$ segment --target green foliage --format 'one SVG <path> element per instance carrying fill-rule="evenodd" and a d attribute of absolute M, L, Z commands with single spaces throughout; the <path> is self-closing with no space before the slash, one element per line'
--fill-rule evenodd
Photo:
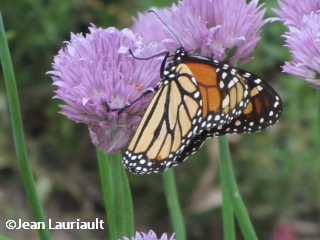
<path fill-rule="evenodd" d="M 164 188 L 165 193 L 170 216 L 173 227 L 173 229 L 176 235 L 176 239 L 179 240 L 186 240 L 187 238 L 186 233 L 186 229 L 180 204 L 179 198 L 178 196 L 175 177 L 174 171 L 175 170 L 171 169 L 167 171 L 167 172 L 163 174 Z"/>
<path fill-rule="evenodd" d="M 24 133 L 24 128 L 22 123 L 21 110 L 16 81 L 8 44 L 5 30 L 1 12 L 0 13 L 0 60 L 4 75 L 5 85 L 9 108 L 12 131 L 18 164 L 20 169 L 22 182 L 23 182 L 27 197 L 34 217 L 36 221 L 41 222 L 46 222 L 45 215 L 44 217 L 43 209 L 38 197 L 35 186 L 34 179 L 29 159 L 28 160 L 27 148 Z M 41 240 L 49 240 L 50 236 L 48 230 L 44 229 L 39 229 L 39 235 Z"/>
<path fill-rule="evenodd" d="M 104 205 L 107 217 L 107 221 L 109 229 L 109 238 L 106 239 L 117 240 L 124 236 L 131 237 L 134 235 L 134 220 L 132 200 L 131 191 L 126 172 L 124 168 L 122 167 L 121 154 L 109 156 L 97 150 L 97 156 L 98 160 L 102 191 L 103 193 Z"/>
<path fill-rule="evenodd" d="M 8 237 L 1 235 L 0 236 L 0 240 L 10 240 Z"/>
<path fill-rule="evenodd" d="M 90 23 L 105 27 L 114 25 L 118 27 L 130 26 L 132 18 L 137 12 L 155 6 L 170 5 L 172 1 L 153 0 L 147 1 L 109 0 L 45 0 L 1 0 L 0 7 L 4 15 L 21 98 L 26 134 L 31 149 L 30 154 L 35 164 L 35 172 L 39 183 L 49 181 L 42 197 L 46 201 L 50 215 L 57 212 L 62 216 L 87 216 L 88 209 L 96 215 L 103 215 L 101 196 L 96 193 L 100 188 L 94 149 L 89 140 L 87 129 L 83 126 L 77 126 L 58 114 L 58 101 L 52 100 L 53 92 L 50 79 L 45 74 L 50 68 L 52 58 L 65 41 L 69 40 L 70 32 L 87 32 L 87 28 Z M 285 29 L 280 23 L 268 23 L 265 28 L 260 44 L 251 63 L 242 67 L 259 75 L 274 86 L 284 100 L 284 112 L 279 124 L 262 134 L 247 135 L 231 139 L 231 149 L 240 190 L 255 224 L 257 233 L 261 239 L 270 239 L 275 224 L 280 221 L 291 221 L 318 218 L 320 209 L 320 170 L 319 145 L 314 127 L 317 123 L 317 104 L 315 91 L 303 82 L 285 75 L 281 71 L 281 65 L 291 57 L 284 47 L 282 35 Z M 130 177 L 135 195 L 135 205 L 138 229 L 154 227 L 157 232 L 170 230 L 165 201 L 162 190 L 161 176 L 153 176 L 144 178 Z M 200 189 L 199 184 L 209 168 L 211 162 L 201 151 L 176 170 L 182 207 L 189 210 L 192 195 Z M 8 146 L 11 132 L 4 100 L 3 83 L 0 87 L 0 176 L 11 176 L 2 179 L 1 186 L 6 182 L 10 187 L 15 178 L 14 156 L 13 148 Z M 202 215 L 192 210 L 184 212 L 189 239 L 208 239 L 208 232 L 213 234 L 219 230 L 219 212 L 208 206 Z M 7 211 L 22 215 L 10 201 L 1 201 L 0 216 L 8 216 Z M 266 1 L 268 9 L 268 16 L 272 16 L 271 8 L 276 6 L 276 0 Z M 67 198 L 60 198 L 62 192 Z M 96 239 L 90 235 L 86 239 Z M 65 181 L 65 175 L 71 176 Z M 66 205 L 70 208 L 61 208 Z M 3 82 L 1 73 L 0 81 Z"/>

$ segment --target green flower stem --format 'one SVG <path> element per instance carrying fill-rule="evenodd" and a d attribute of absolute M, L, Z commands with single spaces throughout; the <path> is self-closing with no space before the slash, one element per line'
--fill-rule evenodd
<path fill-rule="evenodd" d="M 232 197 L 230 193 L 229 189 L 231 189 L 230 182 L 226 176 L 228 176 L 228 168 L 227 164 L 223 164 L 222 165 L 222 160 L 224 163 L 226 162 L 225 160 L 228 156 L 229 155 L 225 148 L 224 149 L 222 144 L 220 144 L 220 151 L 221 157 L 220 155 L 221 163 L 220 165 L 219 163 L 220 171 L 220 182 L 222 186 L 223 200 L 222 210 L 223 222 L 224 239 L 227 240 L 234 240 L 236 239 L 236 235 L 234 213 L 233 205 L 232 201 Z"/>
<path fill-rule="evenodd" d="M 181 209 L 177 192 L 174 171 L 175 170 L 171 169 L 169 170 L 163 174 L 164 186 L 167 203 L 169 210 L 171 220 L 173 225 L 177 240 L 186 240 L 186 230 Z"/>
<path fill-rule="evenodd" d="M 117 240 L 124 236 L 132 237 L 134 233 L 134 219 L 132 199 L 128 178 L 126 174 L 125 170 L 122 165 L 121 158 L 120 154 L 112 156 L 108 156 L 100 151 L 97 151 L 97 155 L 103 195 L 104 202 L 107 218 L 109 229 L 109 240 Z"/>
<path fill-rule="evenodd" d="M 112 170 L 109 161 L 112 159 L 108 159 L 108 157 L 101 152 L 97 150 L 97 154 L 99 169 L 100 177 L 101 181 L 103 197 L 106 214 L 108 222 L 108 224 L 109 236 L 110 240 L 117 240 L 117 236 L 119 236 L 119 233 L 118 226 L 116 218 L 117 214 L 115 204 L 113 184 Z"/>
<path fill-rule="evenodd" d="M 28 159 L 26 142 L 25 141 L 24 131 L 21 114 L 20 105 L 16 82 L 11 58 L 7 40 L 3 22 L 1 12 L 0 15 L 0 56 L 4 77 L 9 107 L 12 128 L 15 147 L 17 158 L 21 173 L 21 176 L 27 196 L 31 206 L 33 215 L 36 221 L 41 222 L 46 222 L 44 213 L 43 209 L 36 192 L 35 184 L 30 163 Z M 40 229 L 39 232 L 40 237 L 42 240 L 46 240 L 50 239 L 49 232 L 47 229 Z"/>
<path fill-rule="evenodd" d="M 119 225 L 122 226 L 121 232 L 122 236 L 127 236 L 131 237 L 134 233 L 134 226 L 133 207 L 131 191 L 128 179 L 125 168 L 123 166 L 122 161 L 122 157 L 119 153 L 111 160 L 112 166 L 114 170 L 115 175 L 114 188 L 118 194 L 118 198 L 116 199 L 116 203 L 118 203 L 118 207 Z"/>
<path fill-rule="evenodd" d="M 123 166 L 122 164 L 121 166 L 121 170 L 122 188 L 123 192 L 122 196 L 124 200 L 124 206 L 122 210 L 122 215 L 127 217 L 123 218 L 125 221 L 126 228 L 128 233 L 128 236 L 133 236 L 135 231 L 134 223 L 134 219 L 133 202 L 131 191 L 128 178 L 126 171 Z M 119 159 L 120 163 L 122 160 L 123 159 Z"/>
<path fill-rule="evenodd" d="M 220 157 L 221 171 L 221 175 L 222 183 L 225 182 L 225 184 L 222 184 L 222 188 L 228 187 L 228 189 L 222 191 L 225 192 L 229 192 L 229 196 L 232 200 L 233 209 L 239 224 L 241 230 L 245 240 L 257 240 L 257 236 L 250 220 L 249 215 L 246 208 L 239 191 L 236 181 L 232 164 L 229 145 L 227 137 L 223 136 L 219 138 Z M 228 210 L 228 216 L 230 216 Z"/>
<path fill-rule="evenodd" d="M 319 147 L 320 143 L 320 91 L 319 89 L 315 90 L 317 91 L 317 122 L 316 120 L 317 124 L 317 128 L 316 126 L 317 134 L 317 143 Z"/>
<path fill-rule="evenodd" d="M 0 235 L 0 240 L 9 240 L 11 239 L 3 235 Z"/>

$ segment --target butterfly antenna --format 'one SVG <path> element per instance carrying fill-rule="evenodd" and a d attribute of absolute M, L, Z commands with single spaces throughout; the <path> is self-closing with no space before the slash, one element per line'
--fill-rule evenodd
<path fill-rule="evenodd" d="M 165 21 L 164 21 L 156 11 L 152 9 L 148 10 L 147 12 L 154 14 L 159 21 L 164 25 L 166 29 L 174 38 L 180 45 L 182 48 L 183 46 L 183 45 L 179 38 L 178 37 Z"/>
<path fill-rule="evenodd" d="M 168 54 L 168 51 L 161 52 L 157 54 L 153 55 L 149 57 L 139 57 L 135 56 L 135 55 L 131 49 L 129 49 L 129 52 L 132 57 L 137 60 L 148 60 L 158 57 L 163 56 Z"/>

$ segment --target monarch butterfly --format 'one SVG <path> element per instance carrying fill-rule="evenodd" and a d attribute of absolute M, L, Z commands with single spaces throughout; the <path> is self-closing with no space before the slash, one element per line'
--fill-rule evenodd
<path fill-rule="evenodd" d="M 142 119 L 125 152 L 123 159 L 124 166 L 131 172 L 137 174 L 148 174 L 161 172 L 184 161 L 189 155 L 196 152 L 208 137 L 218 136 L 230 133 L 239 133 L 260 131 L 272 125 L 278 121 L 282 108 L 281 99 L 269 85 L 254 75 L 215 60 L 195 55 L 190 55 L 182 47 L 177 49 L 171 61 L 167 65 L 168 53 L 164 58 L 161 68 L 161 82 L 154 90 L 155 94 L 146 110 Z"/>

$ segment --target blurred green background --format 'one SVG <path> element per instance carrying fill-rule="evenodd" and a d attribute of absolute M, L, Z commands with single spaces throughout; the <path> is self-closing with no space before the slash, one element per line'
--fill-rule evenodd
<path fill-rule="evenodd" d="M 90 141 L 86 127 L 82 125 L 76 125 L 59 114 L 59 102 L 52 100 L 53 92 L 51 81 L 46 73 L 50 68 L 53 57 L 66 40 L 69 40 L 70 32 L 87 32 L 87 27 L 91 23 L 104 27 L 112 26 L 129 27 L 138 11 L 145 10 L 152 6 L 170 6 L 172 0 L 42 0 L 0 0 L 0 8 L 4 18 L 15 68 L 23 110 L 23 117 L 30 155 L 37 182 L 37 186 L 48 217 L 57 220 L 74 220 L 78 217 L 88 221 L 104 215 L 95 150 Z M 262 40 L 251 64 L 242 67 L 269 81 L 280 94 L 284 102 L 284 112 L 280 123 L 266 132 L 259 134 L 231 137 L 233 161 L 241 191 L 251 215 L 260 239 L 290 240 L 294 238 L 275 237 L 276 233 L 291 233 L 298 239 L 320 239 L 320 163 L 319 138 L 317 134 L 317 115 L 316 92 L 303 82 L 281 74 L 281 65 L 290 58 L 288 51 L 284 48 L 282 35 L 286 29 L 279 23 L 273 23 L 265 27 Z M 189 239 L 221 239 L 222 226 L 220 209 L 221 203 L 221 195 L 217 178 L 217 163 L 218 155 L 216 141 L 208 141 L 204 149 L 176 170 L 179 193 L 187 226 Z M 36 232 L 9 231 L 4 228 L 5 219 L 21 219 L 32 220 L 19 175 L 14 150 L 2 74 L 0 75 L 0 232 L 16 239 L 37 239 Z M 130 176 L 133 193 L 137 230 L 142 231 L 153 229 L 157 232 L 172 232 L 164 197 L 161 176 L 146 177 Z M 102 231 L 58 231 L 53 233 L 53 239 L 103 239 L 107 234 Z M 267 0 L 266 4 L 269 17 L 276 4 L 274 0 Z"/>

